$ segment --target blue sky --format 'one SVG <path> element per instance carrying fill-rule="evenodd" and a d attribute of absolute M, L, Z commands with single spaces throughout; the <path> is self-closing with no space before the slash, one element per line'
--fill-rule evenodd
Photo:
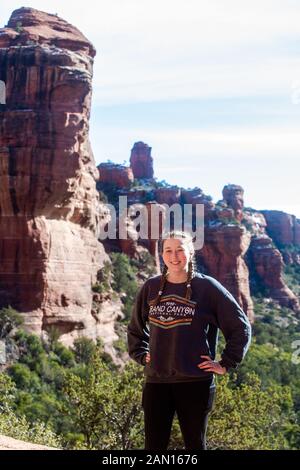
<path fill-rule="evenodd" d="M 90 135 L 96 162 L 111 160 L 118 162 L 128 161 L 133 143 L 142 140 L 152 147 L 155 176 L 181 186 L 190 187 L 199 186 L 216 201 L 220 199 L 223 186 L 228 183 L 241 184 L 245 191 L 245 205 L 260 209 L 276 209 L 300 216 L 299 184 L 300 59 L 300 1 L 256 0 L 245 2 L 233 0 L 85 0 L 84 4 L 69 1 L 41 0 L 19 3 L 13 0 L 7 5 L 0 4 L 0 16 L 3 27 L 13 10 L 22 6 L 31 6 L 50 13 L 55 13 L 77 26 L 93 43 L 97 50 L 94 67 L 93 98 Z"/>

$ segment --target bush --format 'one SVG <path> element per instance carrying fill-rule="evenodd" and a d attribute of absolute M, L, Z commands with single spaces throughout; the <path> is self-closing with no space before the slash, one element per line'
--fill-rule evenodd
<path fill-rule="evenodd" d="M 89 364 L 95 352 L 96 347 L 94 343 L 91 339 L 85 337 L 81 337 L 81 338 L 76 339 L 73 344 L 73 349 L 76 361 L 76 362 L 80 363 Z"/>
<path fill-rule="evenodd" d="M 15 385 L 13 381 L 8 375 L 4 373 L 0 373 L 0 410 L 6 407 L 7 406 L 11 406 L 13 403 L 16 391 L 16 389 Z"/>
<path fill-rule="evenodd" d="M 229 376 L 224 376 L 217 381 L 217 389 L 215 405 L 211 414 L 211 419 L 208 431 L 208 441 L 210 449 L 253 450 L 289 449 L 289 445 L 285 435 L 286 426 L 289 422 L 289 415 L 292 411 L 293 404 L 290 391 L 287 387 L 271 386 L 262 391 L 261 382 L 256 374 L 251 373 L 246 376 L 246 380 L 238 387 L 232 388 L 228 387 Z"/>
<path fill-rule="evenodd" d="M 32 372 L 26 364 L 18 363 L 11 366 L 8 370 L 9 373 L 16 385 L 18 389 L 25 390 L 23 389 L 32 390 L 39 390 L 39 381 L 38 377 L 35 372 Z"/>
<path fill-rule="evenodd" d="M 16 402 L 17 389 L 12 379 L 6 373 L 0 373 L 0 434 L 34 443 L 57 447 L 61 447 L 61 440 L 55 434 L 50 427 L 38 420 L 34 423 L 30 423 L 25 416 L 19 416 L 13 411 L 12 407 Z M 23 382 L 21 386 L 25 386 Z"/>
<path fill-rule="evenodd" d="M 116 373 L 110 370 L 100 357 L 100 352 L 96 351 L 89 365 L 87 376 L 81 377 L 71 372 L 67 372 L 64 389 L 69 404 L 65 408 L 66 413 L 72 413 L 76 427 L 84 437 L 84 446 L 88 449 L 128 449 L 141 447 L 143 439 L 141 405 L 142 376 L 140 367 L 133 363 L 127 364 L 123 371 Z"/>
<path fill-rule="evenodd" d="M 112 270 L 112 266 L 110 262 L 105 262 L 103 268 L 99 270 L 97 277 L 97 281 L 92 287 L 92 291 L 98 293 L 103 293 L 111 291 L 111 282 Z"/>
<path fill-rule="evenodd" d="M 257 375 L 249 373 L 244 383 L 237 387 L 231 387 L 229 375 L 217 378 L 217 384 L 215 400 L 212 411 L 209 416 L 207 439 L 207 446 L 209 450 L 275 450 L 290 448 L 286 433 L 291 425 L 289 419 L 293 419 L 293 404 L 289 388 L 282 388 L 278 386 L 269 387 L 265 390 L 261 390 L 261 382 Z M 169 449 L 184 449 L 178 418 L 174 421 Z M 296 425 L 293 430 L 296 431 Z"/>
<path fill-rule="evenodd" d="M 10 334 L 13 329 L 19 327 L 23 322 L 23 320 L 20 314 L 14 309 L 10 306 L 9 307 L 5 307 L 0 310 L 0 339 L 4 339 L 5 338 Z"/>
<path fill-rule="evenodd" d="M 13 412 L 11 408 L 7 407 L 4 412 L 0 412 L 0 433 L 13 438 L 33 443 L 57 448 L 61 447 L 61 439 L 57 436 L 55 434 L 50 427 L 41 422 L 30 423 L 26 420 L 25 416 L 19 417 Z"/>
<path fill-rule="evenodd" d="M 138 284 L 136 279 L 138 270 L 132 263 L 127 255 L 118 253 L 111 253 L 110 255 L 112 260 L 113 274 L 112 288 L 119 293 L 125 293 L 124 304 L 123 311 L 125 316 L 125 320 L 128 320 L 131 314 L 132 309 L 136 293 L 138 288 Z"/>

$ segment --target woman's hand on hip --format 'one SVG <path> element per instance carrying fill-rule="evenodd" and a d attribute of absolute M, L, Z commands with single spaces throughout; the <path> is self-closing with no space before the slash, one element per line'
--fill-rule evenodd
<path fill-rule="evenodd" d="M 146 356 L 146 363 L 149 363 L 151 359 L 150 354 L 151 353 L 147 353 Z"/>
<path fill-rule="evenodd" d="M 216 374 L 223 375 L 227 372 L 227 369 L 226 368 L 221 366 L 218 361 L 216 361 L 212 360 L 209 356 L 199 356 L 202 358 L 207 359 L 207 360 L 197 365 L 199 368 L 207 372 L 212 372 Z"/>

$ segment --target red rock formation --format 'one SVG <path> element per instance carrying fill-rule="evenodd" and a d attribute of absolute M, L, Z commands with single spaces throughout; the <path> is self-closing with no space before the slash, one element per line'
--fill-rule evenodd
<path fill-rule="evenodd" d="M 264 235 L 265 235 L 265 229 L 267 224 L 263 214 L 252 209 L 250 210 L 248 209 L 243 211 L 244 217 L 243 222 L 248 230 L 255 236 Z"/>
<path fill-rule="evenodd" d="M 243 211 L 244 203 L 243 199 L 244 191 L 242 187 L 238 185 L 231 184 L 224 186 L 224 187 L 222 191 L 223 199 L 226 202 L 228 206 L 234 210 L 234 215 L 237 220 L 241 221 L 243 218 Z"/>
<path fill-rule="evenodd" d="M 61 49 L 83 53 L 91 57 L 95 56 L 96 52 L 93 46 L 83 35 L 78 29 L 56 15 L 50 14 L 31 8 L 23 7 L 13 12 L 9 21 L 6 27 L 1 29 L 0 47 L 9 48 L 13 46 L 28 46 L 30 42 L 33 45 L 40 44 L 52 46 L 56 46 Z"/>
<path fill-rule="evenodd" d="M 151 155 L 151 148 L 146 144 L 142 142 L 136 142 L 133 147 L 131 151 L 130 162 L 131 167 L 135 178 L 140 179 L 153 179 L 153 159 Z"/>
<path fill-rule="evenodd" d="M 160 204 L 165 204 L 169 205 L 178 204 L 180 201 L 181 192 L 179 188 L 175 187 L 163 187 L 156 189 L 154 195 L 156 201 Z"/>
<path fill-rule="evenodd" d="M 183 204 L 190 204 L 194 205 L 199 204 L 203 204 L 204 206 L 204 216 L 206 221 L 208 221 L 211 217 L 214 218 L 213 211 L 215 205 L 212 201 L 212 200 L 211 196 L 205 195 L 201 189 L 197 187 L 193 189 L 182 189 L 181 192 L 181 196 Z"/>
<path fill-rule="evenodd" d="M 0 31 L 0 79 L 5 81 L 7 93 L 5 106 L 1 108 L 0 135 L 0 265 L 0 300 L 2 305 L 9 303 L 24 314 L 26 324 L 35 332 L 49 329 L 50 325 L 57 326 L 67 342 L 77 335 L 79 330 L 92 337 L 97 336 L 97 322 L 91 314 L 92 298 L 91 286 L 107 256 L 96 236 L 104 216 L 95 184 L 98 175 L 88 137 L 91 95 L 92 66 L 95 50 L 88 40 L 74 27 L 58 17 L 29 8 L 22 8 L 13 12 L 7 27 Z"/>
<path fill-rule="evenodd" d="M 202 199 L 204 194 L 202 190 L 198 187 L 196 187 L 192 189 L 182 189 L 181 192 L 183 200 L 184 203 L 188 204 L 192 204 L 197 202 L 201 199 Z"/>
<path fill-rule="evenodd" d="M 220 223 L 213 226 L 205 226 L 204 247 L 197 253 L 200 261 L 205 267 L 209 275 L 216 278 L 220 282 L 229 290 L 241 306 L 251 321 L 254 319 L 253 304 L 250 294 L 249 285 L 249 274 L 247 266 L 244 259 L 244 256 L 250 244 L 251 236 L 244 227 L 236 225 L 225 225 Z"/>
<path fill-rule="evenodd" d="M 296 216 L 286 213 L 282 211 L 272 210 L 263 210 L 262 213 L 265 217 L 267 224 L 266 229 L 268 233 L 276 243 L 283 244 L 293 244 L 300 245 L 300 220 L 296 218 Z"/>
<path fill-rule="evenodd" d="M 219 219 L 225 222 L 228 221 L 230 221 L 235 218 L 235 212 L 233 208 L 229 207 L 222 207 L 218 210 L 217 215 L 218 219 Z"/>
<path fill-rule="evenodd" d="M 99 179 L 100 183 L 107 183 L 114 184 L 118 188 L 129 188 L 134 180 L 132 169 L 123 165 L 108 163 L 105 162 L 98 165 L 98 168 L 100 176 Z"/>
<path fill-rule="evenodd" d="M 283 267 L 283 259 L 280 251 L 273 246 L 271 238 L 266 235 L 260 235 L 262 236 L 253 237 L 251 242 L 250 251 L 251 261 L 259 278 L 265 287 L 267 287 L 270 297 L 278 301 L 281 306 L 289 307 L 296 312 L 300 312 L 300 307 L 299 302 L 296 296 L 286 285 L 282 277 Z"/>

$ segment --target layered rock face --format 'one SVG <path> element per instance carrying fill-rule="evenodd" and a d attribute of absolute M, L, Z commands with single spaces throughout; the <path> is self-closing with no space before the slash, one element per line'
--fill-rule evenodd
<path fill-rule="evenodd" d="M 198 255 L 208 274 L 220 281 L 233 295 L 246 313 L 250 320 L 253 321 L 254 317 L 253 303 L 251 298 L 249 286 L 249 272 L 244 256 L 248 249 L 251 241 L 251 236 L 244 227 L 239 226 L 219 225 L 214 226 L 209 226 L 205 227 L 204 244 Z"/>
<path fill-rule="evenodd" d="M 271 238 L 266 235 L 262 236 L 253 237 L 250 245 L 249 254 L 250 259 L 260 280 L 267 289 L 271 298 L 278 301 L 280 305 L 290 308 L 296 312 L 300 313 L 300 306 L 297 297 L 285 283 L 282 276 L 283 268 L 283 259 L 280 251 L 273 246 Z"/>
<path fill-rule="evenodd" d="M 179 188 L 174 187 L 166 188 L 161 187 L 155 190 L 155 199 L 158 203 L 165 204 L 169 205 L 170 206 L 174 204 L 178 204 L 180 201 L 180 197 L 181 193 Z"/>
<path fill-rule="evenodd" d="M 204 247 L 199 251 L 198 256 L 201 263 L 205 268 L 206 272 L 221 282 L 233 295 L 246 313 L 250 320 L 254 321 L 254 315 L 253 304 L 250 293 L 249 280 L 249 271 L 245 259 L 245 255 L 250 245 L 251 239 L 251 235 L 244 226 L 240 225 L 240 221 L 243 217 L 243 188 L 237 185 L 226 185 L 222 190 L 223 200 L 219 201 L 217 205 L 208 206 L 205 217 Z"/>
<path fill-rule="evenodd" d="M 270 210 L 262 211 L 267 223 L 267 231 L 274 241 L 279 244 L 293 244 L 300 245 L 300 220 L 296 218 L 296 216 L 286 213 L 282 211 Z"/>
<path fill-rule="evenodd" d="M 25 322 L 30 329 L 38 333 L 49 329 L 51 325 L 57 326 L 67 342 L 77 335 L 79 330 L 90 336 L 97 336 L 97 319 L 91 314 L 92 300 L 91 285 L 107 257 L 102 245 L 97 241 L 97 233 L 106 216 L 101 206 L 95 182 L 98 175 L 88 137 L 92 82 L 92 68 L 95 51 L 90 42 L 74 27 L 58 17 L 29 8 L 22 8 L 13 12 L 7 27 L 0 30 L 0 79 L 6 83 L 6 104 L 0 111 L 0 265 L 0 305 L 9 304 L 24 314 Z"/>
<path fill-rule="evenodd" d="M 227 204 L 230 207 L 234 210 L 234 215 L 236 219 L 237 220 L 241 221 L 243 217 L 243 212 L 244 202 L 243 198 L 244 194 L 244 191 L 242 187 L 238 185 L 232 185 L 227 185 L 223 188 L 222 195 L 223 195 L 223 199 Z"/>
<path fill-rule="evenodd" d="M 100 183 L 107 183 L 115 185 L 118 188 L 129 188 L 132 183 L 133 183 L 134 179 L 133 173 L 131 168 L 123 165 L 108 163 L 102 163 L 98 165 L 99 175 L 100 173 L 99 179 Z"/>

